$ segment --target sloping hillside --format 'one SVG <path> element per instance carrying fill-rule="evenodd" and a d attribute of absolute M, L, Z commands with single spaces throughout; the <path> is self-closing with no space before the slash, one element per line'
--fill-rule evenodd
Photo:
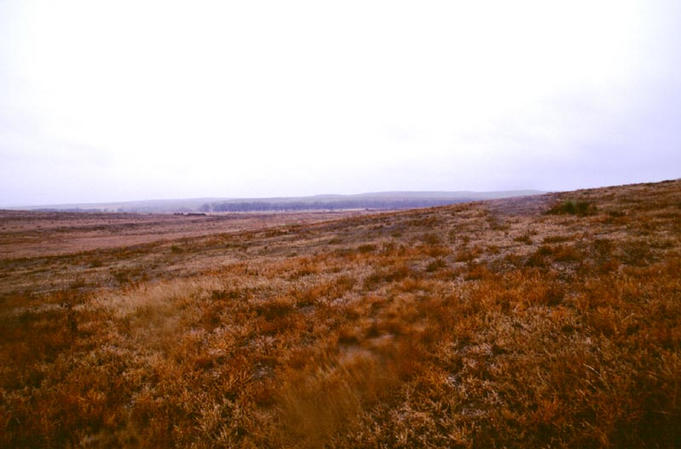
<path fill-rule="evenodd" d="M 92 250 L 77 254 L 0 260 L 0 275 L 17 287 L 4 290 L 0 311 L 3 333 L 0 344 L 0 447 L 185 447 L 484 448 L 497 447 L 652 448 L 681 447 L 681 180 L 361 216 L 338 220 L 169 240 L 132 248 Z M 18 273 L 31 280 L 22 285 Z"/>

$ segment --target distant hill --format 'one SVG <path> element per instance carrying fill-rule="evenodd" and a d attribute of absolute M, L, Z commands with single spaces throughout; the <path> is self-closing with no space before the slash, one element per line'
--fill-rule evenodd
<path fill-rule="evenodd" d="M 306 210 L 334 210 L 365 209 L 388 210 L 428 207 L 474 201 L 533 195 L 543 193 L 535 190 L 515 190 L 511 191 L 477 192 L 469 191 L 404 191 L 380 192 L 346 195 L 320 195 L 296 197 L 249 198 L 205 198 L 183 199 L 151 200 L 107 203 L 66 204 L 56 205 L 17 207 L 11 209 L 83 212 L 125 212 L 148 213 L 207 212 L 295 211 Z"/>

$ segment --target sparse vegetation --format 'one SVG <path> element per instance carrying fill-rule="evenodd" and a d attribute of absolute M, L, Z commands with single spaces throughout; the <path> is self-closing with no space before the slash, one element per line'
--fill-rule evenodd
<path fill-rule="evenodd" d="M 535 447 L 582 448 L 672 448 L 681 446 L 681 232 L 678 208 L 681 181 L 649 184 L 341 218 L 319 223 L 268 222 L 268 230 L 254 225 L 226 233 L 168 235 L 166 239 L 123 248 L 104 247 L 49 255 L 17 253 L 10 226 L 1 239 L 5 256 L 0 261 L 0 447 L 291 448 L 442 448 Z M 71 231 L 45 235 L 55 239 Z"/>

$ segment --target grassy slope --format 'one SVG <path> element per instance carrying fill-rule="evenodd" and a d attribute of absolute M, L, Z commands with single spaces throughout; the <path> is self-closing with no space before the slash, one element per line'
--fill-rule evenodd
<path fill-rule="evenodd" d="M 31 275 L 36 287 L 4 295 L 0 309 L 0 447 L 679 447 L 681 445 L 681 180 L 367 216 L 316 224 L 181 240 L 131 251 L 101 251 L 75 255 L 76 263 L 63 258 L 36 261 L 42 269 Z M 78 281 L 56 292 L 38 287 L 47 284 L 51 272 L 66 265 L 95 268 L 79 270 Z M 104 282 L 101 272 L 124 263 L 137 268 L 136 276 L 114 276 Z M 1 273 L 9 277 L 14 265 L 6 265 Z"/>

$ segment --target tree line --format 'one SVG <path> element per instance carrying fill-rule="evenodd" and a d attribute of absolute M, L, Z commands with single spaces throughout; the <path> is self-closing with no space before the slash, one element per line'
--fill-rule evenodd
<path fill-rule="evenodd" d="M 262 211 L 290 211 L 313 210 L 336 210 L 359 209 L 404 209 L 439 206 L 461 202 L 467 200 L 441 199 L 397 199 L 393 200 L 373 199 L 361 199 L 357 200 L 315 201 L 250 201 L 205 203 L 198 209 L 204 212 L 239 212 Z"/>

